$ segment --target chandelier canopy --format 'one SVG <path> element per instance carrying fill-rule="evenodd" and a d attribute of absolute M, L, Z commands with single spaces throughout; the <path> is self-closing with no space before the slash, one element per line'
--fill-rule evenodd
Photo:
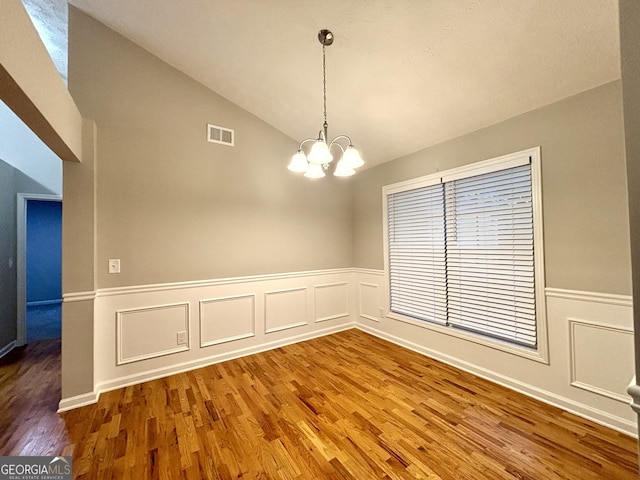
<path fill-rule="evenodd" d="M 326 47 L 332 45 L 335 37 L 331 31 L 324 29 L 318 33 L 318 40 L 322 44 L 323 60 L 323 103 L 324 121 L 323 128 L 319 131 L 318 138 L 307 138 L 301 142 L 298 150 L 293 156 L 288 166 L 289 171 L 303 173 L 306 178 L 323 178 L 334 158 L 332 151 L 339 154 L 339 159 L 333 172 L 334 176 L 350 176 L 355 174 L 355 169 L 365 164 L 358 151 L 354 146 L 350 138 L 346 135 L 338 135 L 328 142 L 328 137 L 326 81 Z M 313 142 L 307 154 L 303 149 L 303 145 Z M 342 145 L 339 141 L 343 141 L 347 146 Z"/>

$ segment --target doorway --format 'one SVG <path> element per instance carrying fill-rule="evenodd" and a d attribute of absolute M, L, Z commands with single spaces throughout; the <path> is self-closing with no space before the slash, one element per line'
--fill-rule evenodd
<path fill-rule="evenodd" d="M 17 199 L 17 339 L 17 346 L 24 345 L 30 341 L 48 338 L 60 338 L 61 310 L 61 243 L 62 197 L 57 195 L 29 194 L 20 193 Z"/>

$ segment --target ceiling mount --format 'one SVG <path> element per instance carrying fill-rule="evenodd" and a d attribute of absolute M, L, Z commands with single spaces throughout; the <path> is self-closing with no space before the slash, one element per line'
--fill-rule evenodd
<path fill-rule="evenodd" d="M 318 39 L 321 44 L 325 46 L 331 46 L 334 40 L 334 36 L 331 31 L 326 29 L 323 29 L 319 31 L 318 35 Z"/>

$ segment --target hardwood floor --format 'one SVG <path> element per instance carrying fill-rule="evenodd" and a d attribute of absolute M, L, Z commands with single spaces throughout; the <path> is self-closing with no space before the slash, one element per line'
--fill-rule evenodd
<path fill-rule="evenodd" d="M 102 394 L 98 404 L 55 415 L 58 372 L 31 373 L 38 365 L 18 367 L 8 365 L 0 366 L 0 393 L 6 406 L 2 411 L 0 446 L 1 454 L 73 454 L 74 478 L 159 479 L 378 479 L 614 479 L 637 478 L 637 444 L 636 440 L 356 330 L 348 331 Z M 43 398 L 41 382 L 50 382 L 48 400 Z M 18 376 L 34 377 L 23 382 Z"/>
<path fill-rule="evenodd" d="M 68 442 L 65 423 L 56 413 L 57 406 L 60 396 L 60 340 L 47 340 L 37 342 L 15 349 L 0 360 L 0 455 L 36 456 L 41 455 L 60 455 L 60 449 Z"/>

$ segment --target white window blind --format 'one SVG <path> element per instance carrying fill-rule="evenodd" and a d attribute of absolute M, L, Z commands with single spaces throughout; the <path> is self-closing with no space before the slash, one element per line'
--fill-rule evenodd
<path fill-rule="evenodd" d="M 389 273 L 391 281 L 391 311 L 419 319 L 442 324 L 447 323 L 446 291 L 445 227 L 443 214 L 444 202 L 444 192 L 442 183 L 417 189 L 405 191 L 389 195 L 387 208 L 389 227 Z"/>
<path fill-rule="evenodd" d="M 427 186 L 387 194 L 388 247 L 391 312 L 456 328 L 468 330 L 531 347 L 536 347 L 536 328 L 532 188 L 530 163 Z"/>
<path fill-rule="evenodd" d="M 530 346 L 536 346 L 536 334 L 533 243 L 533 223 L 530 164 L 445 183 L 446 208 L 447 265 L 449 324 Z"/>

